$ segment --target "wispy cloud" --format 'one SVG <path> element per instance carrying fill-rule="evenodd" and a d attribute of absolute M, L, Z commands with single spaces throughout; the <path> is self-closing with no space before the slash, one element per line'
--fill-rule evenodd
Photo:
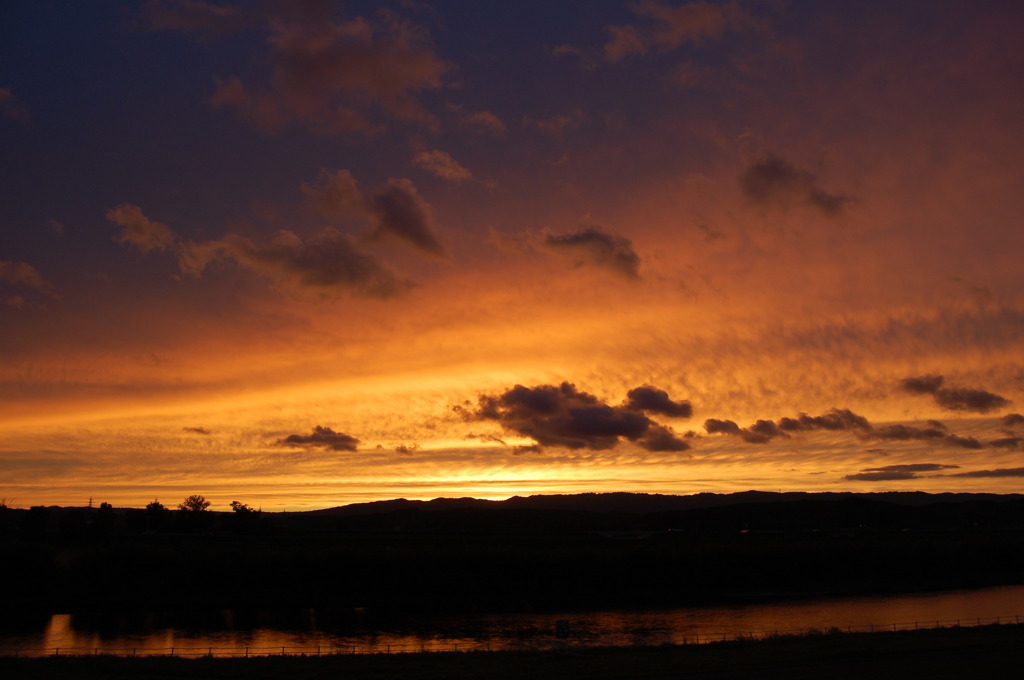
<path fill-rule="evenodd" d="M 631 241 L 623 236 L 606 231 L 599 226 L 583 225 L 575 232 L 564 234 L 546 234 L 542 244 L 551 251 L 564 254 L 572 258 L 577 265 L 588 265 L 607 269 L 626 278 L 635 280 L 639 278 L 640 259 L 634 250 Z"/>

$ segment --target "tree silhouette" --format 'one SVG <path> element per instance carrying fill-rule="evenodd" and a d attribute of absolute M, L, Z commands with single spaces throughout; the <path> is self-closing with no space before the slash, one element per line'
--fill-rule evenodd
<path fill-rule="evenodd" d="M 169 522 L 170 511 L 161 503 L 156 498 L 154 501 L 146 505 L 145 509 L 146 523 L 146 529 L 153 531 L 159 531 L 164 529 Z"/>
<path fill-rule="evenodd" d="M 257 513 L 259 511 L 244 503 L 240 502 L 236 500 L 234 500 L 229 504 L 233 512 L 241 514 Z"/>
<path fill-rule="evenodd" d="M 179 511 L 190 513 L 197 513 L 207 511 L 211 503 L 202 496 L 197 494 L 188 496 L 178 507 Z"/>

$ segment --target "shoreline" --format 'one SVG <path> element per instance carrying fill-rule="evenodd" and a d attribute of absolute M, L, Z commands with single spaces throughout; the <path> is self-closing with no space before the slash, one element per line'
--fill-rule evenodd
<path fill-rule="evenodd" d="M 358 680 L 385 677 L 394 680 L 431 680 L 435 678 L 495 679 L 530 677 L 535 680 L 601 678 L 605 680 L 691 678 L 723 678 L 806 677 L 901 679 L 912 673 L 920 677 L 943 678 L 969 677 L 983 667 L 989 677 L 1018 672 L 1024 657 L 1024 624 L 1008 624 L 866 633 L 831 632 L 750 640 L 744 639 L 701 644 L 642 647 L 575 647 L 545 651 L 489 651 L 309 656 L 269 656 L 245 658 L 118 657 L 114 656 L 0 657 L 0 673 L 9 680 L 45 677 L 54 679 L 159 677 L 168 680 L 203 678 L 244 678 L 255 680 L 283 677 L 314 679 L 336 677 Z"/>

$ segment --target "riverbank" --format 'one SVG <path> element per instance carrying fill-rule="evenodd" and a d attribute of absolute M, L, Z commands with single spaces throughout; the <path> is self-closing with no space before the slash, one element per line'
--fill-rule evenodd
<path fill-rule="evenodd" d="M 0 658 L 0 675 L 8 680 L 28 680 L 43 677 L 54 680 L 159 678 L 163 680 L 234 679 L 258 680 L 287 677 L 293 680 L 316 680 L 343 677 L 347 680 L 438 680 L 451 678 L 499 680 L 529 677 L 533 680 L 668 680 L 674 678 L 731 680 L 784 677 L 794 680 L 826 677 L 838 680 L 869 677 L 875 680 L 905 680 L 907 676 L 957 679 L 976 676 L 982 668 L 986 677 L 1015 676 L 1024 662 L 1024 623 L 969 627 L 874 633 L 834 633 L 680 646 L 568 649 L 543 652 L 491 652 L 342 655 L 318 657 L 203 658 L 189 659 L 163 657 L 135 658 L 97 657 Z"/>

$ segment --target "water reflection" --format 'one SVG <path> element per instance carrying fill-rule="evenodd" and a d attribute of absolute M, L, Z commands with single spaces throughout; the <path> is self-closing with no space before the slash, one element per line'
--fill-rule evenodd
<path fill-rule="evenodd" d="M 310 610 L 278 614 L 225 611 L 191 616 L 186 621 L 177 616 L 150 614 L 139 617 L 101 617 L 53 615 L 42 632 L 0 637 L 0 653 L 32 654 L 62 652 L 135 654 L 242 655 L 293 653 L 335 653 L 540 648 L 566 644 L 589 645 L 647 645 L 691 643 L 714 638 L 796 632 L 809 629 L 869 630 L 872 626 L 908 628 L 992 620 L 1011 620 L 1024 615 L 1024 585 L 971 591 L 878 597 L 828 598 L 779 603 L 640 611 L 430 617 L 378 620 L 361 611 L 321 612 Z"/>

